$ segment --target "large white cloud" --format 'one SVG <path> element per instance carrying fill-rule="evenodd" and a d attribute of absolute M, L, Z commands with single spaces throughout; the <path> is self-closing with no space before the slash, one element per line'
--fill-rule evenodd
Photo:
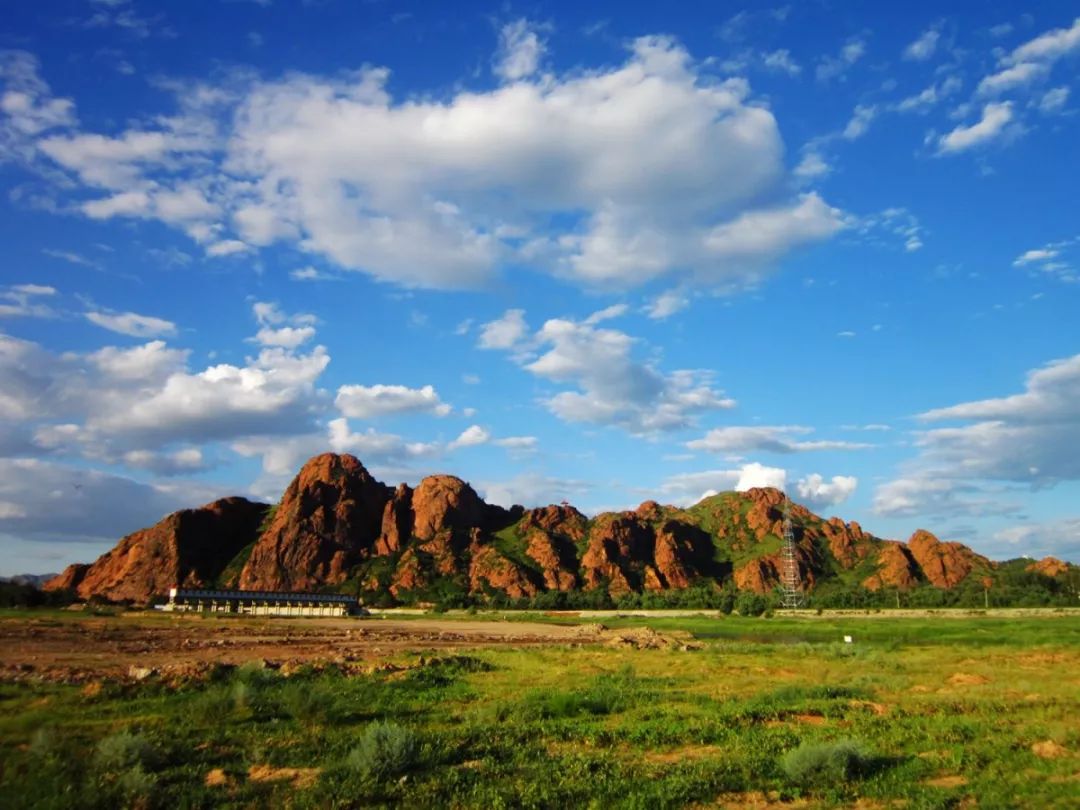
<path fill-rule="evenodd" d="M 539 349 L 539 356 L 524 362 L 524 367 L 533 374 L 556 383 L 574 385 L 576 390 L 561 391 L 544 401 L 550 411 L 565 421 L 617 426 L 635 435 L 647 435 L 694 426 L 697 416 L 705 412 L 733 407 L 735 402 L 712 387 L 709 374 L 685 369 L 664 374 L 652 364 L 634 359 L 635 339 L 625 332 L 567 319 L 550 319 L 531 338 L 532 345 Z"/>
<path fill-rule="evenodd" d="M 1005 397 L 977 401 L 929 411 L 921 415 L 922 420 L 932 422 L 954 420 L 972 423 L 964 426 L 939 428 L 923 432 L 917 440 L 925 455 L 945 466 L 952 466 L 965 476 L 1044 484 L 1080 479 L 1080 457 L 1074 451 L 1080 444 L 1080 354 L 1048 364 L 1029 373 L 1024 392 Z"/>
<path fill-rule="evenodd" d="M 1017 506 L 1001 496 L 1002 486 L 1049 486 L 1062 482 L 1080 480 L 1080 459 L 1074 451 L 1080 444 L 1080 355 L 1074 355 L 1029 372 L 1023 393 L 959 404 L 924 412 L 919 418 L 926 422 L 957 422 L 962 424 L 920 431 L 915 438 L 919 453 L 900 478 L 880 486 L 876 494 L 875 509 L 882 514 L 909 515 L 924 512 L 1014 513 Z"/>
<path fill-rule="evenodd" d="M 1026 556 L 1036 558 L 1051 556 L 1073 561 L 1080 559 L 1080 518 L 1069 518 L 1063 520 L 1013 525 L 996 532 L 990 540 L 984 544 L 985 551 L 999 559 Z"/>
<path fill-rule="evenodd" d="M 65 465 L 39 459 L 0 458 L 0 502 L 18 505 L 18 510 L 0 511 L 0 535 L 17 536 L 27 540 L 42 541 L 114 543 L 121 536 L 153 523 L 169 512 L 195 503 L 183 501 L 187 493 L 172 492 L 124 477 Z"/>
<path fill-rule="evenodd" d="M 784 490 L 787 482 L 787 474 L 786 469 L 766 466 L 756 462 L 752 462 L 735 469 L 713 470 L 691 473 L 682 473 L 670 477 L 661 484 L 660 490 L 666 499 L 678 506 L 689 506 L 717 492 L 730 490 L 741 491 L 759 487 L 770 487 Z"/>
<path fill-rule="evenodd" d="M 873 511 L 882 516 L 946 520 L 961 516 L 1015 515 L 1020 509 L 1019 502 L 1010 499 L 1008 490 L 999 486 L 987 486 L 981 482 L 958 478 L 956 470 L 921 466 L 917 464 L 902 476 L 881 485 L 876 489 L 873 500 Z"/>
<path fill-rule="evenodd" d="M 845 501 L 855 492 L 858 482 L 857 478 L 852 476 L 833 476 L 830 481 L 826 481 L 820 474 L 814 473 L 799 480 L 796 484 L 797 493 L 801 501 L 811 508 L 824 508 L 833 506 Z"/>
<path fill-rule="evenodd" d="M 444 416 L 451 412 L 451 407 L 442 402 L 434 387 L 429 385 L 414 389 L 399 385 L 379 385 L 370 386 L 354 385 L 341 386 L 338 391 L 335 403 L 340 411 L 347 417 L 362 419 L 370 419 L 383 416 L 407 413 L 429 413 L 439 416 Z"/>
<path fill-rule="evenodd" d="M 534 27 L 516 23 L 503 30 L 502 85 L 481 92 L 461 91 L 445 99 L 394 99 L 387 90 L 388 70 L 371 67 L 333 77 L 292 74 L 269 83 L 246 76 L 228 86 L 178 89 L 181 113 L 110 135 L 76 131 L 73 119 L 57 118 L 56 126 L 69 130 L 38 139 L 37 150 L 88 188 L 105 191 L 81 204 L 87 216 L 157 218 L 188 233 L 215 258 L 284 240 L 343 267 L 411 287 L 458 288 L 485 283 L 506 263 L 525 264 L 590 285 L 626 287 L 674 273 L 720 288 L 754 282 L 777 259 L 798 246 L 827 239 L 845 224 L 840 212 L 814 194 L 794 199 L 786 189 L 783 147 L 776 119 L 740 79 L 716 80 L 666 37 L 640 37 L 623 65 L 596 70 L 536 75 L 542 44 Z M 857 60 L 862 47 L 852 42 L 843 59 Z"/>
<path fill-rule="evenodd" d="M 157 340 L 127 348 L 108 346 L 86 353 L 49 351 L 34 343 L 0 335 L 0 422 L 6 422 L 8 436 L 23 436 L 22 444 L 53 454 L 74 454 L 146 470 L 166 471 L 200 467 L 186 450 L 208 442 L 248 436 L 300 434 L 314 424 L 329 402 L 316 385 L 331 358 L 324 347 L 318 346 L 306 353 L 280 347 L 267 347 L 241 364 L 219 363 L 198 371 L 188 367 L 189 352 Z"/>

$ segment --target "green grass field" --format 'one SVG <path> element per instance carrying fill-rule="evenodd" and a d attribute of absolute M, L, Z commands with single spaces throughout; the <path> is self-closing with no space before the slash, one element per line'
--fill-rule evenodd
<path fill-rule="evenodd" d="M 208 681 L 172 687 L 150 681 L 93 688 L 29 683 L 0 683 L 0 807 L 340 807 L 394 805 L 413 807 L 627 807 L 710 806 L 1072 808 L 1080 799 L 1080 616 L 1038 618 L 724 618 L 604 619 L 605 625 L 647 625 L 659 631 L 688 630 L 703 644 L 693 651 L 591 647 L 495 648 L 417 662 L 422 650 L 398 659 L 407 669 L 346 677 L 332 670 L 283 675 L 249 666 Z"/>

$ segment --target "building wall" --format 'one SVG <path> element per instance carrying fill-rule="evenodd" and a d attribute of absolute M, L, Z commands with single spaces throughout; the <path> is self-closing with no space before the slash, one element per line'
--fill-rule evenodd
<path fill-rule="evenodd" d="M 311 603 L 301 604 L 253 603 L 230 600 L 186 600 L 182 602 L 170 602 L 165 606 L 165 610 L 189 612 L 204 612 L 260 616 L 331 617 L 349 616 L 348 605 L 340 603 L 329 603 L 325 604 Z"/>

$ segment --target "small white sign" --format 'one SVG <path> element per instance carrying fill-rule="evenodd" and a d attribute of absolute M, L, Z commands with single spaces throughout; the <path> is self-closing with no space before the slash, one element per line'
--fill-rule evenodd
<path fill-rule="evenodd" d="M 853 642 L 853 637 L 849 635 L 845 635 L 844 638 L 844 642 L 849 644 Z"/>

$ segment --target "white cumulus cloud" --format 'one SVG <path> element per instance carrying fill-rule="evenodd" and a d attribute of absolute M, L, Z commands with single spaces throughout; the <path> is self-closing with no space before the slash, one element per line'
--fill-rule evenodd
<path fill-rule="evenodd" d="M 409 413 L 427 413 L 439 416 L 445 416 L 451 412 L 451 406 L 442 402 L 434 387 L 429 385 L 414 389 L 405 386 L 377 384 L 372 386 L 354 385 L 340 386 L 334 403 L 342 414 L 348 417 L 362 419 L 371 419 L 385 416 Z"/>
<path fill-rule="evenodd" d="M 506 81 L 514 82 L 536 73 L 545 50 L 545 44 L 540 37 L 537 27 L 524 18 L 502 26 L 499 33 L 499 46 L 495 61 L 495 73 Z"/>
<path fill-rule="evenodd" d="M 955 153 L 986 144 L 1001 136 L 1013 117 L 1013 102 L 988 103 L 984 108 L 980 121 L 968 126 L 959 126 L 939 139 L 939 149 L 940 153 Z"/>
<path fill-rule="evenodd" d="M 833 476 L 830 481 L 826 481 L 820 474 L 814 473 L 799 480 L 796 484 L 796 488 L 799 498 L 808 506 L 813 509 L 831 507 L 843 502 L 853 494 L 857 487 L 857 478 L 852 476 Z"/>
<path fill-rule="evenodd" d="M 780 453 L 791 453 L 821 450 L 851 450 L 872 447 L 868 444 L 831 440 L 803 440 L 795 438 L 813 433 L 811 428 L 800 426 L 736 426 L 711 429 L 701 438 L 685 443 L 689 449 L 716 453 L 735 454 L 757 451 Z"/>
<path fill-rule="evenodd" d="M 130 336 L 142 338 L 175 335 L 177 331 L 176 325 L 172 322 L 164 319 L 129 312 L 125 313 L 110 313 L 94 311 L 85 313 L 85 317 L 91 322 L 110 331 Z"/>

